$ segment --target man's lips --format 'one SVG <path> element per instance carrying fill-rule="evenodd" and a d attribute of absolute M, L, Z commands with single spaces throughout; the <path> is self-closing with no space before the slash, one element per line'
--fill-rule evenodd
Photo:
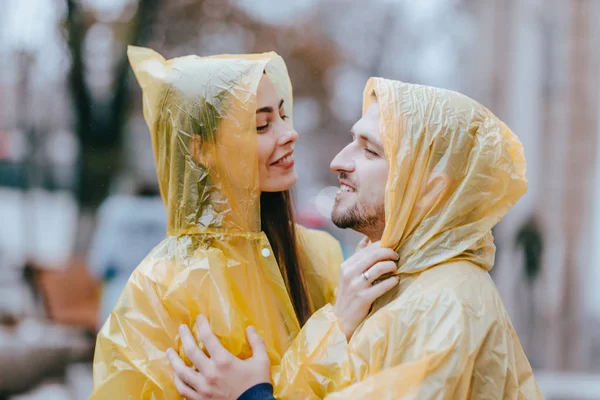
<path fill-rule="evenodd" d="M 339 180 L 340 186 L 343 185 L 344 185 L 355 191 L 356 191 L 356 186 L 349 181 L 345 179 L 341 179 Z"/>
<path fill-rule="evenodd" d="M 356 191 L 356 189 L 354 185 L 350 184 L 347 180 L 343 179 L 340 179 L 340 188 L 337 194 L 346 193 L 355 193 Z"/>

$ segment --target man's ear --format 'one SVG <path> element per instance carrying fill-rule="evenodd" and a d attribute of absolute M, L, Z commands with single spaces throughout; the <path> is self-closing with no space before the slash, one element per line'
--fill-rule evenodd
<path fill-rule="evenodd" d="M 423 209 L 428 209 L 432 207 L 435 203 L 446 195 L 450 186 L 451 181 L 449 175 L 444 172 L 440 173 L 436 173 L 428 182 L 423 192 L 423 196 L 419 199 L 417 201 L 416 207 Z"/>

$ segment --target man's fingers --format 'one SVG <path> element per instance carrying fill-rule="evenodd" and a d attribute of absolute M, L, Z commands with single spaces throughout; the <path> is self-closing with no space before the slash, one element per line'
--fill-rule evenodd
<path fill-rule="evenodd" d="M 177 390 L 181 396 L 182 396 L 187 400 L 199 400 L 200 396 L 196 393 L 194 389 L 193 389 L 180 379 L 178 375 L 176 373 L 174 377 L 174 382 Z"/>
<path fill-rule="evenodd" d="M 396 286 L 399 282 L 399 276 L 393 276 L 388 278 L 365 290 L 365 298 L 369 299 L 372 302 Z"/>
<path fill-rule="evenodd" d="M 249 327 L 246 329 L 246 333 L 248 341 L 252 350 L 252 358 L 261 361 L 268 361 L 268 356 L 265 343 L 263 339 L 256 331 L 254 327 Z"/>
<path fill-rule="evenodd" d="M 181 325 L 179 328 L 179 333 L 181 338 L 185 353 L 190 360 L 196 367 L 199 371 L 203 371 L 209 368 L 210 361 L 201 349 L 200 349 L 187 325 Z"/>
<path fill-rule="evenodd" d="M 208 320 L 203 315 L 199 315 L 196 322 L 198 331 L 198 335 L 206 347 L 210 355 L 211 359 L 216 360 L 224 360 L 233 356 L 228 352 L 222 345 L 216 335 L 212 331 L 209 324 Z"/>
<path fill-rule="evenodd" d="M 196 390 L 200 387 L 202 377 L 192 369 L 187 366 L 180 357 L 176 354 L 174 350 L 168 348 L 167 353 L 167 357 L 175 372 L 175 376 L 177 377 L 188 386 Z"/>

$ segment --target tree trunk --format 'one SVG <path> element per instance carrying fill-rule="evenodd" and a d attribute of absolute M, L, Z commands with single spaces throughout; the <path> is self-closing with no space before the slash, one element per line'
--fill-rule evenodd
<path fill-rule="evenodd" d="M 108 194 L 111 182 L 120 171 L 122 151 L 122 141 L 129 109 L 130 96 L 129 79 L 130 74 L 125 45 L 117 63 L 113 94 L 107 101 L 94 99 L 85 79 L 84 40 L 87 29 L 82 12 L 76 0 L 66 0 L 67 8 L 67 28 L 68 42 L 72 60 L 69 81 L 75 119 L 74 124 L 76 135 L 80 144 L 80 152 L 78 166 L 78 180 L 76 184 L 76 196 L 81 209 L 94 210 Z M 139 0 L 137 13 L 132 24 L 129 43 L 142 46 L 150 37 L 151 31 L 162 0 Z"/>

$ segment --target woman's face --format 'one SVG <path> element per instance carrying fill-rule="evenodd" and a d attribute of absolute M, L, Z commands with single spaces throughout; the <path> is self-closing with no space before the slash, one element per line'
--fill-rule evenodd
<path fill-rule="evenodd" d="M 263 74 L 258 87 L 257 96 L 256 127 L 258 138 L 259 184 L 260 192 L 277 192 L 289 190 L 297 182 L 297 176 L 294 169 L 294 162 L 293 157 L 294 145 L 298 137 L 297 133 L 288 123 L 283 99 L 278 95 L 274 85 L 267 75 Z"/>

